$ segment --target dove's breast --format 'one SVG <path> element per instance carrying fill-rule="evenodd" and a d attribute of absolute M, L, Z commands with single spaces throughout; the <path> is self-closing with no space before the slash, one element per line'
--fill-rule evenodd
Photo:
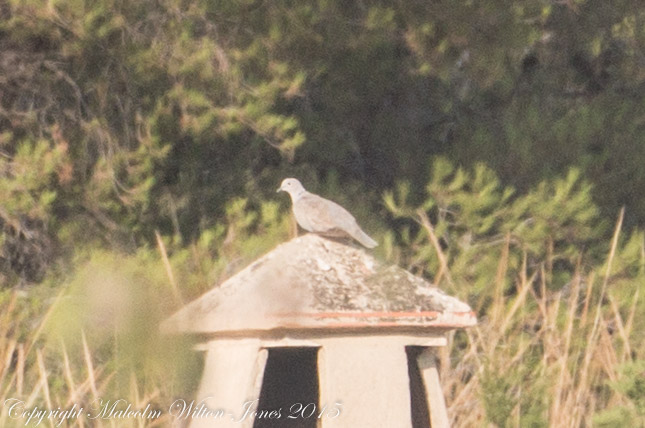
<path fill-rule="evenodd" d="M 310 232 L 315 232 L 314 226 L 310 220 L 310 216 L 307 209 L 304 209 L 301 204 L 298 204 L 293 206 L 294 215 L 298 224 L 304 229 Z"/>

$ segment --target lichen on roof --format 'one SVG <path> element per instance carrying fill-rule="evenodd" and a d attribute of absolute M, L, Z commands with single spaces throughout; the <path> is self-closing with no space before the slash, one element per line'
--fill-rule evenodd
<path fill-rule="evenodd" d="M 449 312 L 462 313 L 472 311 L 468 305 L 446 294 L 426 281 L 397 266 L 389 266 L 377 260 L 364 249 L 311 234 L 307 234 L 280 245 L 235 275 L 185 307 L 164 323 L 169 329 L 208 331 L 222 329 L 279 327 L 280 323 L 275 317 L 290 314 L 296 317 L 300 314 L 358 313 L 423 312 Z"/>

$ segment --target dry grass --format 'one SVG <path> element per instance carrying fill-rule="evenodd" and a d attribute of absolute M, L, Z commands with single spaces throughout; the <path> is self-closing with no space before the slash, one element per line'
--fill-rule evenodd
<path fill-rule="evenodd" d="M 24 402 L 23 409 L 28 410 L 36 406 L 40 409 L 70 409 L 74 404 L 88 409 L 97 398 L 106 396 L 105 392 L 113 387 L 115 371 L 108 368 L 110 364 L 98 363 L 82 332 L 82 354 L 73 356 L 75 360 L 84 363 L 73 365 L 65 343 L 61 341 L 57 347 L 46 345 L 38 340 L 49 315 L 55 306 L 55 302 L 26 341 L 21 341 L 19 332 L 29 320 L 23 319 L 17 308 L 18 292 L 14 292 L 8 304 L 4 305 L 0 317 L 0 404 L 9 399 L 17 399 Z M 58 425 L 59 419 L 44 419 L 38 426 L 120 427 L 125 426 L 143 426 L 142 421 L 134 419 L 90 420 L 84 412 L 80 416 Z M 128 396 L 124 398 L 136 408 L 142 408 L 161 394 L 160 387 L 154 387 L 143 393 L 139 389 L 138 382 L 131 382 Z M 0 413 L 0 427 L 25 426 L 26 418 L 11 418 L 8 405 L 2 405 Z M 165 426 L 169 424 L 168 414 L 151 422 L 145 421 L 145 426 Z M 34 426 L 33 419 L 28 426 Z"/>
<path fill-rule="evenodd" d="M 513 404 L 509 426 L 530 426 L 523 418 L 522 401 L 523 387 L 540 382 L 544 384 L 543 396 L 546 404 L 542 416 L 550 427 L 576 427 L 593 426 L 592 417 L 599 411 L 617 405 L 627 405 L 627 400 L 616 391 L 606 388 L 608 381 L 615 382 L 619 379 L 618 366 L 632 359 L 632 330 L 637 307 L 638 289 L 626 318 L 619 310 L 611 291 L 610 273 L 622 224 L 622 212 L 607 257 L 606 270 L 600 274 L 595 271 L 583 272 L 579 263 L 569 287 L 557 292 L 549 292 L 544 266 L 539 266 L 530 272 L 524 260 L 519 276 L 515 280 L 515 293 L 509 298 L 503 297 L 501 292 L 507 268 L 504 250 L 500 260 L 494 300 L 485 319 L 481 319 L 478 326 L 465 332 L 467 345 L 457 345 L 456 333 L 451 334 L 449 346 L 442 353 L 442 379 L 453 427 L 485 426 L 491 417 L 482 397 L 491 390 L 482 385 L 488 376 L 510 380 L 508 385 L 500 387 Z M 456 346 L 462 347 L 458 361 L 450 361 Z"/>
<path fill-rule="evenodd" d="M 628 399 L 607 386 L 607 382 L 619 380 L 619 365 L 630 361 L 643 345 L 633 338 L 639 296 L 637 289 L 629 306 L 619 305 L 612 289 L 611 271 L 622 226 L 621 214 L 610 246 L 604 270 L 586 269 L 579 262 L 568 286 L 559 291 L 550 291 L 549 261 L 530 268 L 525 257 L 512 284 L 513 292 L 508 291 L 510 237 L 505 238 L 494 278 L 492 300 L 478 326 L 449 336 L 449 346 L 441 352 L 441 375 L 453 427 L 501 426 L 530 426 L 532 412 L 538 412 L 542 423 L 536 426 L 567 427 L 593 426 L 593 414 L 613 406 L 628 405 Z M 53 343 L 43 340 L 42 333 L 62 294 L 57 297 L 36 326 L 29 327 L 31 320 L 22 314 L 18 304 L 19 292 L 15 292 L 0 308 L 0 403 L 12 397 L 23 400 L 26 407 L 69 408 L 75 403 L 87 408 L 98 398 L 113 395 L 119 374 L 109 360 L 101 359 L 88 343 L 85 333 L 81 333 L 81 346 L 70 347 L 63 340 Z M 172 393 L 162 381 L 143 382 L 133 368 L 122 398 L 142 409 L 149 402 L 166 403 Z M 60 426 L 166 426 L 171 424 L 171 416 L 163 411 L 163 417 L 151 421 L 132 419 L 90 420 L 84 415 Z M 10 419 L 7 406 L 3 406 L 0 415 L 0 426 L 23 426 L 25 421 Z M 453 281 L 447 257 L 441 254 L 441 279 L 448 286 Z M 161 243 L 159 248 L 170 284 L 177 287 L 164 249 Z M 58 421 L 43 421 L 42 426 L 55 426 Z M 112 357 L 119 352 L 116 343 L 109 353 Z M 498 399 L 501 415 L 495 415 L 497 403 Z M 441 246 L 432 243 L 435 250 L 441 252 Z M 538 405 L 531 408 L 529 402 L 537 400 Z M 430 222 L 423 221 L 424 227 L 431 228 Z M 175 287 L 177 301 L 182 300 Z M 494 405 L 486 404 L 488 396 Z"/>

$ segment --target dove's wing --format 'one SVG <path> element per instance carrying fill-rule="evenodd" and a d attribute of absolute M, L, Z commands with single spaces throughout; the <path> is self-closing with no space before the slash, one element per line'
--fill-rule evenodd
<path fill-rule="evenodd" d="M 364 232 L 360 228 L 355 219 L 346 209 L 334 202 L 323 198 L 317 195 L 307 192 L 296 200 L 293 206 L 294 213 L 297 221 L 305 230 L 330 236 L 344 236 L 349 235 L 358 241 L 367 248 L 373 248 L 378 244 Z"/>
<path fill-rule="evenodd" d="M 308 192 L 299 198 L 293 207 L 296 219 L 302 228 L 311 232 L 332 234 L 336 234 L 341 231 L 346 231 L 357 223 L 350 213 L 342 207 L 334 202 L 323 198 L 317 195 Z"/>

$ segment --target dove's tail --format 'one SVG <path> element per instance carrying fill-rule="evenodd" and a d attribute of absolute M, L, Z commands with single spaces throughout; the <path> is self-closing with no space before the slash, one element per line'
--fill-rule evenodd
<path fill-rule="evenodd" d="M 375 247 L 379 244 L 375 241 L 362 230 L 361 231 L 360 227 L 356 227 L 356 228 L 351 235 L 355 239 L 359 242 L 364 246 L 368 248 L 373 248 Z"/>

